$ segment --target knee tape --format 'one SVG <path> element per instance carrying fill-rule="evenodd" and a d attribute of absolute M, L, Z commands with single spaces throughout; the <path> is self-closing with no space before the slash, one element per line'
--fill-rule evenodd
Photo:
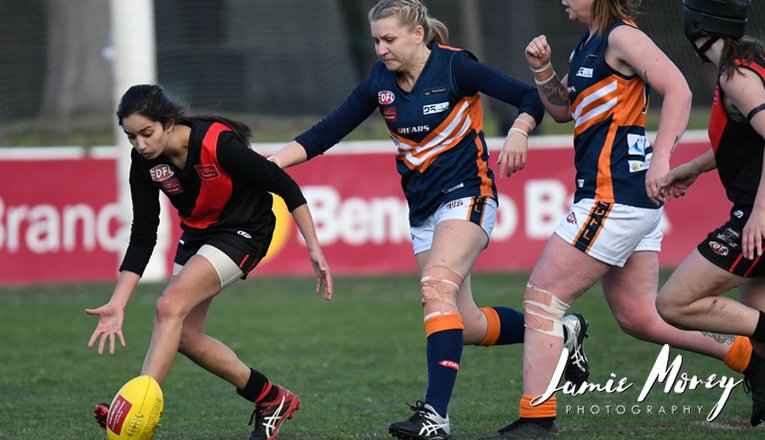
<path fill-rule="evenodd" d="M 440 303 L 456 309 L 456 299 L 457 293 L 464 279 L 460 273 L 450 268 L 443 266 L 430 266 L 424 269 L 422 278 L 420 283 L 422 304 L 424 306 L 428 303 Z"/>
<path fill-rule="evenodd" d="M 560 338 L 564 337 L 563 329 L 561 319 L 570 306 L 560 300 L 552 293 L 527 283 L 527 290 L 524 299 L 524 314 L 525 326 L 529 329 Z M 535 309 L 545 312 L 545 314 L 539 313 Z"/>

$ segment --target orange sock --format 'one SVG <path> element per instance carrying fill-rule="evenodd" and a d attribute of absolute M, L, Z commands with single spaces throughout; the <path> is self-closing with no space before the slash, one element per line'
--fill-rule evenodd
<path fill-rule="evenodd" d="M 496 344 L 500 336 L 501 322 L 498 312 L 493 307 L 484 307 L 479 309 L 485 316 L 487 320 L 487 330 L 485 335 L 479 344 L 481 346 L 490 346 Z"/>
<path fill-rule="evenodd" d="M 449 313 L 451 314 L 440 315 L 430 318 L 425 321 L 424 324 L 426 332 L 426 337 L 428 337 L 432 334 L 437 332 L 456 329 L 457 330 L 464 330 L 464 325 L 460 314 Z"/>
<path fill-rule="evenodd" d="M 748 337 L 741 336 L 737 336 L 732 344 L 730 349 L 725 357 L 724 362 L 728 367 L 737 372 L 742 373 L 748 367 L 751 357 L 753 349 L 751 342 Z"/>
<path fill-rule="evenodd" d="M 555 395 L 549 398 L 549 399 L 540 405 L 531 407 L 531 402 L 535 397 L 527 394 L 523 394 L 520 403 L 520 409 L 519 413 L 521 418 L 555 418 L 557 410 L 556 399 Z"/>

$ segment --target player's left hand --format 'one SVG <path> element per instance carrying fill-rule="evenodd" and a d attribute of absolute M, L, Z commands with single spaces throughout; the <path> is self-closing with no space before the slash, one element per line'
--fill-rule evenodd
<path fill-rule="evenodd" d="M 331 301 L 333 294 L 333 280 L 329 266 L 321 251 L 310 252 L 310 257 L 313 268 L 316 274 L 316 293 L 317 295 L 324 291 L 324 299 L 327 301 Z"/>
<path fill-rule="evenodd" d="M 527 161 L 528 147 L 528 138 L 520 133 L 511 131 L 506 138 L 501 151 L 497 160 L 499 167 L 499 177 L 509 176 L 521 170 L 525 167 Z"/>
<path fill-rule="evenodd" d="M 742 231 L 742 253 L 744 257 L 750 260 L 753 260 L 758 257 L 762 256 L 763 250 L 763 241 L 765 238 L 765 213 L 755 208 Z"/>
<path fill-rule="evenodd" d="M 124 318 L 124 310 L 110 303 L 104 305 L 95 309 L 85 309 L 85 312 L 90 315 L 97 315 L 99 320 L 96 328 L 89 339 L 88 347 L 92 348 L 96 340 L 100 338 L 98 346 L 98 354 L 102 355 L 104 351 L 104 347 L 107 340 L 109 341 L 109 354 L 113 355 L 115 350 L 115 337 L 119 338 L 120 343 L 123 349 L 126 345 L 122 330 L 122 326 Z"/>

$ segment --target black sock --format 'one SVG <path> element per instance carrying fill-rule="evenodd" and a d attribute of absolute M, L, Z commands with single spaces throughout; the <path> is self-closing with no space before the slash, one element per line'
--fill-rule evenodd
<path fill-rule="evenodd" d="M 765 314 L 761 310 L 759 313 L 759 317 L 754 333 L 750 338 L 758 342 L 765 342 Z"/>
<path fill-rule="evenodd" d="M 532 418 L 522 418 L 521 419 L 538 425 L 548 430 L 554 425 L 555 417 Z"/>
<path fill-rule="evenodd" d="M 249 401 L 254 402 L 258 399 L 266 388 L 270 387 L 269 391 L 265 396 L 261 398 L 261 401 L 269 401 L 275 399 L 278 392 L 277 388 L 272 386 L 269 380 L 261 373 L 251 368 L 251 374 L 246 385 L 243 389 L 237 389 L 238 394 Z"/>

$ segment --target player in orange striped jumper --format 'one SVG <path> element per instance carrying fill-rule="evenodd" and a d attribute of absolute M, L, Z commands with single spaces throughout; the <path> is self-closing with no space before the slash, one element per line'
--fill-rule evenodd
<path fill-rule="evenodd" d="M 685 129 L 690 111 L 691 93 L 681 72 L 633 21 L 640 4 L 640 0 L 562 0 L 569 19 L 588 28 L 571 53 L 567 74 L 559 79 L 551 63 L 551 48 L 544 34 L 528 43 L 525 53 L 543 102 L 549 114 L 558 122 L 573 121 L 576 177 L 575 199 L 570 211 L 561 221 L 546 245 L 530 277 L 525 294 L 524 384 L 518 419 L 486 440 L 540 438 L 556 433 L 555 418 L 557 413 L 555 396 L 543 399 L 563 349 L 561 318 L 574 300 L 599 281 L 616 320 L 625 332 L 640 339 L 672 346 L 723 359 L 732 367 L 738 368 L 750 362 L 743 347 L 752 347 L 747 338 L 732 339 L 706 333 L 683 331 L 665 323 L 656 311 L 655 300 L 658 284 L 658 253 L 662 240 L 661 221 L 666 194 L 661 189 L 661 180 L 669 170 L 669 157 Z M 658 130 L 653 146 L 648 141 L 645 125 L 651 88 L 664 97 Z"/>
<path fill-rule="evenodd" d="M 525 166 L 529 134 L 541 120 L 544 110 L 535 89 L 479 62 L 470 52 L 446 45 L 447 29 L 443 23 L 429 16 L 426 8 L 419 0 L 381 0 L 369 12 L 371 32 L 378 58 L 368 78 L 361 82 L 338 109 L 272 156 L 273 160 L 285 167 L 297 164 L 322 154 L 342 139 L 377 109 L 384 119 L 394 144 L 395 162 L 408 204 L 413 248 L 420 278 L 420 288 L 427 342 L 428 385 L 424 400 L 410 406 L 414 412 L 408 419 L 390 424 L 389 433 L 405 440 L 442 440 L 450 438 L 451 429 L 447 409 L 460 365 L 463 344 L 487 345 L 519 343 L 523 340 L 523 314 L 509 307 L 476 307 L 471 290 L 470 275 L 473 264 L 487 244 L 496 219 L 497 193 L 483 131 L 482 92 L 517 107 L 518 113 L 497 160 L 500 174 L 505 176 L 519 171 Z M 568 341 L 579 354 L 587 325 L 580 314 L 566 317 Z M 583 358 L 566 370 L 574 381 L 586 379 L 587 366 Z"/>
<path fill-rule="evenodd" d="M 765 67 L 765 48 L 760 41 L 744 36 L 751 0 L 686 0 L 684 7 L 686 36 L 701 59 L 712 63 L 718 70 L 718 84 L 715 91 L 708 130 L 712 148 L 705 153 L 675 168 L 663 179 L 663 185 L 671 196 L 681 197 L 700 174 L 716 168 L 728 198 L 732 203 L 729 220 L 707 236 L 686 258 L 660 290 L 657 299 L 657 309 L 667 321 L 682 328 L 750 336 L 757 352 L 744 372 L 745 380 L 752 393 L 753 406 L 750 422 L 754 427 L 765 420 L 765 364 L 760 356 L 765 353 L 765 261 L 761 259 L 765 231 L 765 215 L 763 151 L 765 146 Z M 737 286 L 742 294 L 742 303 L 721 294 Z"/>

